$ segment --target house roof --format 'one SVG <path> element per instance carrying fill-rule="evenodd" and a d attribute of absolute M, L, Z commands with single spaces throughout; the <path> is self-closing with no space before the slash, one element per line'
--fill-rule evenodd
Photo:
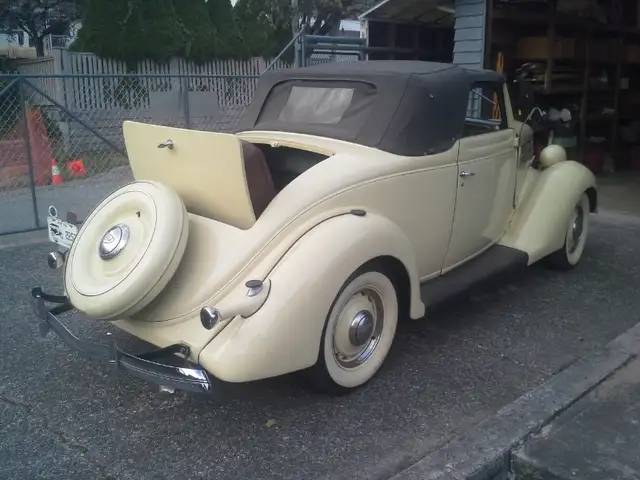
<path fill-rule="evenodd" d="M 362 14 L 359 18 L 363 20 L 382 20 L 411 23 L 429 23 L 452 24 L 454 20 L 454 4 L 453 0 L 384 0 Z"/>

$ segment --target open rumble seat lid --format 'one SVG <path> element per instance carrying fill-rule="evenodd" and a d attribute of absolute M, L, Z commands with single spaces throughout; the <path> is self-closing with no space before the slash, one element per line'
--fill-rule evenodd
<path fill-rule="evenodd" d="M 123 127 L 125 142 L 130 164 L 136 180 L 148 180 L 157 181 L 171 188 L 181 197 L 188 211 L 203 216 L 215 219 L 240 228 L 246 229 L 253 225 L 256 219 L 248 188 L 242 149 L 240 141 L 235 135 L 200 131 L 125 121 Z"/>

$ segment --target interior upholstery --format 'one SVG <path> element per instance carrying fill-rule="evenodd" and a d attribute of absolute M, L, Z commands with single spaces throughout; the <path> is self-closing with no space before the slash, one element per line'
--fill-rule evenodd
<path fill-rule="evenodd" d="M 266 159 L 267 165 L 270 171 L 276 191 L 280 191 L 296 178 L 307 170 L 328 157 L 318 153 L 285 146 L 272 147 L 267 144 L 257 144 L 256 146 L 261 149 Z"/>
<path fill-rule="evenodd" d="M 276 192 L 270 171 L 267 164 L 264 154 L 261 149 L 249 142 L 245 141 L 241 141 L 246 179 L 250 197 L 253 206 L 255 218 L 258 218 L 275 196 Z"/>

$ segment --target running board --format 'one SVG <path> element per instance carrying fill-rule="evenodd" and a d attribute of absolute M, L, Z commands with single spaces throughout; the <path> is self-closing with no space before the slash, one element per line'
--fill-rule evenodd
<path fill-rule="evenodd" d="M 421 285 L 421 297 L 428 311 L 437 305 L 443 304 L 471 290 L 473 286 L 483 288 L 520 270 L 528 265 L 528 255 L 523 251 L 500 245 L 494 245 L 475 258 L 437 278 L 427 281 Z"/>

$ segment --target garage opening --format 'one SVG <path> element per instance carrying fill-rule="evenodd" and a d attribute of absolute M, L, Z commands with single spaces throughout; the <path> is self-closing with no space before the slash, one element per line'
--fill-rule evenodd
<path fill-rule="evenodd" d="M 579 160 L 597 174 L 640 170 L 640 36 L 640 9 L 638 0 L 595 1 L 539 0 L 516 1 L 488 0 L 487 7 L 485 53 L 485 68 L 503 71 L 509 82 L 515 115 L 522 118 L 536 105 L 546 112 L 547 116 L 534 122 L 539 147 L 549 142 L 561 145 L 567 149 L 569 158 Z"/>

